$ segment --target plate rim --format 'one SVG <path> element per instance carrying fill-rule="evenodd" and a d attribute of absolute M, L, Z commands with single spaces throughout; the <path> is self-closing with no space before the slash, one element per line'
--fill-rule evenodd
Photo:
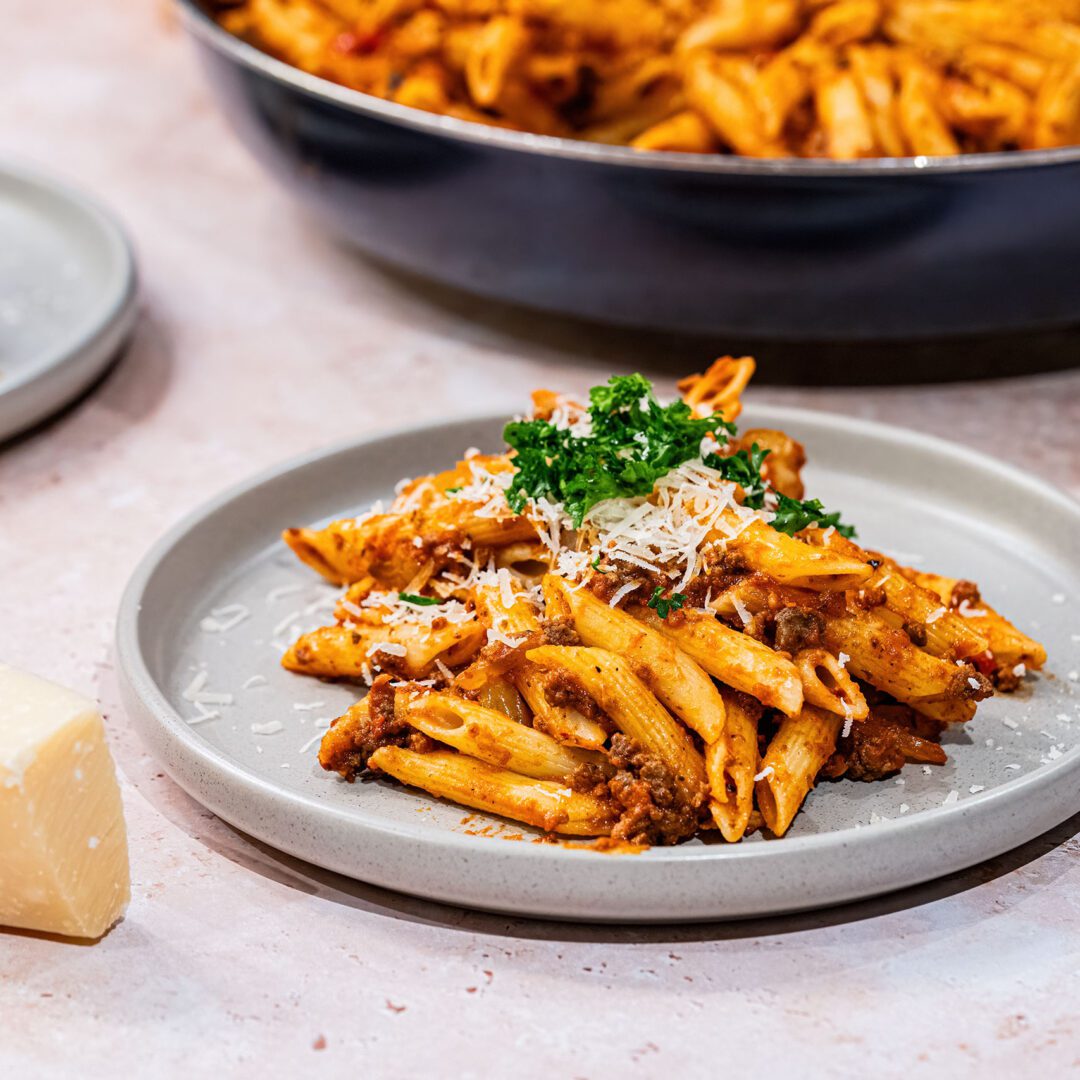
<path fill-rule="evenodd" d="M 449 421 L 408 424 L 329 444 L 269 466 L 197 505 L 155 541 L 136 567 L 124 591 L 117 616 L 115 648 L 126 708 L 142 707 L 166 736 L 176 740 L 219 780 L 250 795 L 267 797 L 350 827 L 377 831 L 383 838 L 404 838 L 417 843 L 474 855 L 492 839 L 372 817 L 360 805 L 345 807 L 324 801 L 318 796 L 287 790 L 233 760 L 201 738 L 173 707 L 151 674 L 139 643 L 141 598 L 161 563 L 181 540 L 224 506 L 282 476 L 336 455 L 394 439 L 474 424 L 506 422 L 506 414 L 502 412 L 465 415 Z M 1079 743 L 1055 761 L 960 801 L 866 827 L 851 826 L 828 832 L 751 845 L 653 847 L 641 855 L 653 865 L 684 865 L 690 862 L 729 860 L 767 862 L 842 844 L 855 856 L 862 848 L 874 848 L 895 837 L 917 839 L 920 834 L 934 835 L 942 827 L 961 829 L 966 818 L 991 812 L 1005 814 L 1037 789 L 1043 790 L 1068 781 L 1080 770 Z M 868 435 L 895 443 L 913 443 L 952 456 L 958 463 L 989 471 L 1052 502 L 1080 525 L 1080 502 L 1040 478 L 1033 478 L 1017 467 L 950 440 L 890 424 L 830 412 L 750 400 L 751 411 L 778 425 L 826 425 L 840 428 L 852 435 Z M 513 861 L 541 861 L 571 857 L 608 861 L 608 854 L 556 845 L 526 843 L 505 845 L 501 855 Z M 233 823 L 280 851 L 290 848 L 243 823 Z M 931 880 L 962 867 L 925 874 L 920 880 Z M 1065 820 L 1073 811 L 1064 809 L 1055 821 Z M 206 805 L 203 795 L 189 791 L 199 801 Z M 314 862 L 309 855 L 289 852 Z"/>
<path fill-rule="evenodd" d="M 67 181 L 37 167 L 9 159 L 0 162 L 0 185 L 13 184 L 24 193 L 28 191 L 76 213 L 93 228 L 103 245 L 114 279 L 105 307 L 89 313 L 71 331 L 31 363 L 27 369 L 0 383 L 0 404 L 17 410 L 20 405 L 28 411 L 9 425 L 0 424 L 0 441 L 27 429 L 73 400 L 102 372 L 132 332 L 136 320 L 139 277 L 133 242 L 120 220 L 97 199 Z M 29 398 L 35 389 L 40 391 L 41 402 L 28 405 L 19 398 Z M 49 394 L 40 387 L 54 378 L 58 386 Z M 60 373 L 70 376 L 61 385 Z"/>

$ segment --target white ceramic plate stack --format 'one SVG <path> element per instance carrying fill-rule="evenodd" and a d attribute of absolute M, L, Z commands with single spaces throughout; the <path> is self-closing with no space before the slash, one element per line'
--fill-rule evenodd
<path fill-rule="evenodd" d="M 459 422 L 362 441 L 285 465 L 219 498 L 181 524 L 149 553 L 128 587 L 118 619 L 118 652 L 126 702 L 140 732 L 173 778 L 214 813 L 262 841 L 331 870 L 417 895 L 484 909 L 566 919 L 675 921 L 763 915 L 838 903 L 922 882 L 990 858 L 1047 830 L 1080 809 L 1080 685 L 1068 673 L 1080 665 L 1080 570 L 1077 565 L 1080 505 L 1030 477 L 949 443 L 882 426 L 800 410 L 748 407 L 746 425 L 785 429 L 809 447 L 808 491 L 858 524 L 862 541 L 927 569 L 978 580 L 989 600 L 1049 647 L 1051 677 L 1029 678 L 1019 693 L 984 702 L 974 722 L 945 734 L 949 763 L 941 768 L 906 767 L 900 781 L 822 783 L 809 797 L 788 836 L 776 841 L 754 836 L 737 845 L 696 842 L 624 856 L 529 842 L 536 834 L 386 782 L 345 783 L 320 769 L 315 757 L 320 730 L 358 696 L 354 687 L 319 683 L 281 670 L 280 653 L 296 631 L 329 622 L 329 591 L 279 543 L 281 528 L 346 516 L 390 495 L 398 478 L 439 470 L 469 446 L 501 449 L 502 418 Z"/>
<path fill-rule="evenodd" d="M 103 373 L 130 334 L 136 315 L 136 269 L 130 246 L 117 223 L 92 201 L 60 183 L 23 170 L 1 168 L 0 173 L 0 442 L 34 425 L 77 397 Z"/>

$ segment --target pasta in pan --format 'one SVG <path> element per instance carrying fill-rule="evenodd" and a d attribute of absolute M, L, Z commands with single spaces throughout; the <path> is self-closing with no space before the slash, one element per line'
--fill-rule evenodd
<path fill-rule="evenodd" d="M 492 456 L 472 450 L 446 472 L 401 481 L 392 505 L 318 528 L 287 528 L 283 537 L 298 557 L 342 590 L 333 624 L 304 634 L 286 652 L 282 664 L 298 674 L 355 681 L 371 689 L 324 734 L 319 755 L 323 767 L 347 779 L 376 774 L 552 833 L 639 845 L 678 843 L 714 828 L 729 843 L 760 827 L 781 837 L 820 778 L 881 779 L 908 763 L 943 764 L 940 731 L 973 716 L 978 702 L 1044 665 L 1046 652 L 987 606 L 972 583 L 916 572 L 858 544 L 839 514 L 802 495 L 803 447 L 781 432 L 736 434 L 739 394 L 754 370 L 752 359 L 723 357 L 704 374 L 681 382 L 684 398 L 662 405 L 642 376 L 618 376 L 591 390 L 588 406 L 538 390 L 531 415 L 506 425 L 507 453 Z"/>
<path fill-rule="evenodd" d="M 306 71 L 406 106 L 490 125 L 657 151 L 836 158 L 899 157 L 1061 146 L 1080 142 L 1080 5 L 1070 0 L 638 0 L 218 0 L 218 17 L 225 28 Z"/>

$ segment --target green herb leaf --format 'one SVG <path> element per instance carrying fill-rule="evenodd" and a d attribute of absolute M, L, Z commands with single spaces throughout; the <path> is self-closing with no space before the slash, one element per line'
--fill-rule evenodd
<path fill-rule="evenodd" d="M 761 476 L 761 472 L 764 461 L 771 451 L 760 447 L 755 442 L 749 451 L 740 450 L 729 456 L 724 457 L 713 453 L 705 457 L 704 464 L 720 472 L 724 479 L 739 484 L 745 493 L 744 505 L 754 509 L 761 509 L 764 505 L 764 501 L 767 488 Z"/>
<path fill-rule="evenodd" d="M 711 434 L 723 444 L 735 428 L 718 414 L 699 419 L 681 399 L 663 407 L 657 402 L 650 383 L 641 375 L 613 376 L 608 383 L 590 390 L 589 425 L 586 435 L 575 434 L 573 427 L 559 428 L 544 420 L 519 421 L 508 424 L 503 435 L 516 454 L 514 461 L 516 471 L 506 495 L 511 509 L 520 514 L 527 500 L 543 498 L 562 504 L 576 527 L 580 527 L 589 509 L 603 500 L 650 495 L 657 480 L 686 461 L 699 458 L 702 439 Z"/>
<path fill-rule="evenodd" d="M 418 606 L 433 606 L 441 603 L 441 599 L 412 594 L 399 592 L 398 596 L 401 601 Z"/>
<path fill-rule="evenodd" d="M 666 619 L 671 611 L 676 611 L 682 608 L 686 600 L 686 595 L 673 591 L 668 598 L 662 598 L 662 589 L 658 586 L 654 590 L 647 606 L 656 611 L 660 619 Z"/>
<path fill-rule="evenodd" d="M 802 529 L 814 524 L 823 528 L 834 527 L 840 535 L 850 538 L 856 535 L 854 527 L 840 522 L 840 512 L 828 513 L 819 499 L 800 501 L 776 492 L 777 506 L 775 517 L 771 523 L 773 528 L 789 535 L 793 535 Z"/>
<path fill-rule="evenodd" d="M 457 493 L 463 490 L 463 486 L 455 486 L 444 490 L 444 494 L 452 494 Z"/>

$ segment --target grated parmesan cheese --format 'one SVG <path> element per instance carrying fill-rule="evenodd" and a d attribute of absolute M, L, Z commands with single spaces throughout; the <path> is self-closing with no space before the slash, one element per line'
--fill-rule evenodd
<path fill-rule="evenodd" d="M 738 615 L 744 626 L 749 625 L 752 620 L 752 616 L 749 610 L 743 602 L 736 596 L 732 596 L 732 603 Z"/>
<path fill-rule="evenodd" d="M 250 616 L 250 610 L 242 604 L 231 604 L 212 609 L 210 615 L 201 620 L 200 627 L 206 633 L 226 633 L 238 625 Z"/>
<path fill-rule="evenodd" d="M 284 730 L 284 724 L 277 720 L 272 720 L 264 723 L 260 723 L 256 722 L 251 724 L 250 728 L 253 733 L 260 735 L 272 735 Z"/>
<path fill-rule="evenodd" d="M 774 774 L 774 766 L 768 765 L 757 774 L 753 778 L 755 782 L 761 781 L 767 777 Z"/>
<path fill-rule="evenodd" d="M 395 656 L 402 657 L 406 656 L 407 652 L 406 646 L 397 643 L 387 642 L 375 642 L 366 650 L 366 656 L 370 658 L 380 652 Z"/>
<path fill-rule="evenodd" d="M 620 587 L 613 595 L 609 601 L 609 606 L 613 608 L 617 607 L 620 601 L 625 597 L 640 587 L 640 582 L 630 582 Z"/>

